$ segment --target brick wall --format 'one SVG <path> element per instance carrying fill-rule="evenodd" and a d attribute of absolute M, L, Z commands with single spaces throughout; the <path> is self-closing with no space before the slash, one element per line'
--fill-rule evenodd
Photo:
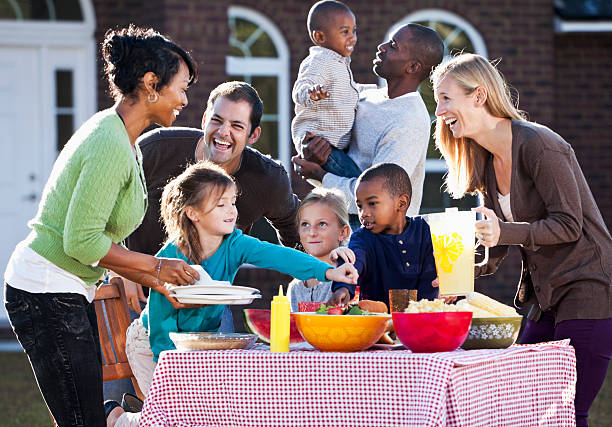
<path fill-rule="evenodd" d="M 503 58 L 499 68 L 521 95 L 521 106 L 530 112 L 533 119 L 548 124 L 552 123 L 554 102 L 552 89 L 554 58 L 552 23 L 553 19 L 552 0 L 505 0 L 491 4 L 488 0 L 451 1 L 411 0 L 399 1 L 385 0 L 377 2 L 375 8 L 370 0 L 346 1 L 357 16 L 359 41 L 353 57 L 352 67 L 357 81 L 368 83 L 377 82 L 371 68 L 377 45 L 382 42 L 386 32 L 394 23 L 416 10 L 436 8 L 457 14 L 472 24 L 483 36 L 491 58 Z M 205 0 L 120 0 L 113 2 L 106 0 L 94 0 L 98 29 L 95 36 L 99 42 L 107 28 L 124 26 L 131 22 L 144 26 L 150 26 L 170 36 L 181 45 L 192 52 L 200 67 L 200 80 L 189 92 L 190 104 L 182 113 L 176 125 L 199 126 L 203 106 L 211 89 L 226 79 L 225 70 L 225 57 L 229 51 L 228 42 L 227 3 Z M 267 16 L 281 31 L 290 49 L 291 79 L 295 79 L 300 61 L 306 56 L 310 43 L 305 24 L 310 2 L 294 0 L 280 3 L 272 0 L 244 0 L 233 4 L 251 8 Z M 106 94 L 106 82 L 99 80 L 99 103 L 101 108 L 113 104 Z"/>
<path fill-rule="evenodd" d="M 370 0 L 346 0 L 357 17 L 359 42 L 351 60 L 356 81 L 375 84 L 376 78 L 371 71 L 371 64 L 378 46 L 391 26 L 412 12 L 422 9 L 441 9 L 458 15 L 471 23 L 484 38 L 490 58 L 502 58 L 499 68 L 513 87 L 520 93 L 520 107 L 528 112 L 531 119 L 550 126 L 572 143 L 608 226 L 612 220 L 612 200 L 608 188 L 612 182 L 610 138 L 606 137 L 611 119 L 612 104 L 609 71 L 612 67 L 612 42 L 610 34 L 568 34 L 555 36 L 553 29 L 553 0 L 500 0 L 493 2 L 486 0 L 382 0 L 374 3 Z M 211 89 L 225 79 L 225 57 L 229 53 L 227 7 L 230 3 L 207 0 L 117 0 L 94 0 L 98 30 L 95 37 L 100 41 L 106 28 L 126 25 L 130 22 L 152 27 L 168 35 L 192 53 L 199 65 L 200 80 L 188 93 L 190 104 L 181 114 L 175 125 L 199 127 L 204 104 Z M 291 81 L 295 79 L 300 61 L 306 56 L 310 42 L 306 29 L 306 15 L 312 2 L 289 0 L 282 2 L 271 0 L 246 0 L 231 3 L 251 8 L 267 16 L 281 31 L 290 49 Z M 511 301 L 520 270 L 520 257 L 514 248 L 496 275 L 476 280 L 476 289 L 507 303 Z M 278 276 L 252 272 L 244 273 L 255 283 L 272 288 L 270 282 L 277 288 Z M 106 96 L 107 84 L 100 78 L 99 89 L 100 108 L 111 105 L 112 101 Z M 303 194 L 309 189 L 293 176 L 296 193 Z"/>
<path fill-rule="evenodd" d="M 608 227 L 612 227 L 612 142 L 611 136 L 612 114 L 612 33 L 567 33 L 556 35 L 555 43 L 554 129 L 572 145 L 604 219 Z"/>
<path fill-rule="evenodd" d="M 103 68 L 103 61 L 100 50 L 100 45 L 103 40 L 105 32 L 109 29 L 114 29 L 126 27 L 131 23 L 144 27 L 152 27 L 159 31 L 161 31 L 164 16 L 158 13 L 163 0 L 116 0 L 112 1 L 106 0 L 92 0 L 96 18 L 96 28 L 95 37 L 97 42 L 96 55 L 98 78 L 98 101 L 99 109 L 107 108 L 113 105 L 113 101 L 110 97 L 108 91 L 108 83 L 104 77 Z"/>

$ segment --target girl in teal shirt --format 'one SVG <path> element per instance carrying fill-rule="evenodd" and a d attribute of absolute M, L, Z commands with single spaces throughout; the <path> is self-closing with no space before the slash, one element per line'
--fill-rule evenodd
<path fill-rule="evenodd" d="M 200 162 L 191 166 L 166 186 L 162 198 L 162 214 L 169 237 L 168 243 L 157 253 L 159 257 L 181 259 L 191 264 L 200 264 L 213 279 L 232 282 L 241 265 L 247 263 L 285 273 L 303 280 L 314 278 L 322 281 L 337 280 L 354 284 L 357 279 L 357 272 L 350 262 L 337 268 L 299 251 L 265 242 L 243 234 L 235 228 L 237 216 L 236 206 L 237 188 L 232 178 L 223 169 L 209 162 Z M 175 349 L 168 332 L 184 331 L 193 332 L 215 332 L 219 327 L 224 306 L 220 305 L 178 309 L 162 294 L 152 290 L 142 315 L 130 328 L 144 327 L 147 331 L 151 353 L 147 356 L 156 361 L 161 351 Z M 129 351 L 137 334 L 128 331 L 128 356 L 131 365 L 142 366 L 144 355 L 142 351 Z M 153 372 L 140 374 L 137 367 L 134 372 L 143 392 L 148 389 Z"/>

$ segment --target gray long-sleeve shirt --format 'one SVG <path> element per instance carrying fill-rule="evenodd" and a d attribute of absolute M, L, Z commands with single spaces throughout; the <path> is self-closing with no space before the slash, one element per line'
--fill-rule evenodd
<path fill-rule="evenodd" d="M 306 301 L 311 302 L 326 302 L 331 298 L 332 294 L 331 287 L 332 281 L 320 282 L 313 287 L 307 287 L 304 280 L 295 279 L 288 284 L 287 294 L 290 300 L 291 308 L 291 312 L 298 312 L 299 308 L 298 303 Z"/>
<path fill-rule="evenodd" d="M 362 171 L 379 163 L 388 162 L 397 164 L 406 170 L 410 177 L 412 185 L 412 197 L 407 216 L 419 215 L 425 171 L 425 160 L 430 132 L 430 118 L 423 100 L 418 92 L 413 92 L 391 99 L 387 95 L 387 88 L 363 90 L 360 94 L 353 131 L 353 137 L 349 147 L 348 154 Z M 350 200 L 349 213 L 356 214 L 357 208 L 354 199 L 354 194 L 357 178 L 346 178 L 327 173 L 322 181 L 325 188 L 336 188 L 342 191 L 347 199 Z"/>

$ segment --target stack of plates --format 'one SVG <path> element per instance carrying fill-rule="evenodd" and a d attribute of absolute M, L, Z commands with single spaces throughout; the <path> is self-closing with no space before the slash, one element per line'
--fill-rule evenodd
<path fill-rule="evenodd" d="M 175 297 L 179 302 L 187 304 L 229 305 L 250 304 L 254 299 L 261 298 L 260 290 L 254 288 L 241 286 L 233 286 L 228 282 L 211 281 L 210 284 L 203 285 L 177 286 L 170 288 L 171 296 Z"/>

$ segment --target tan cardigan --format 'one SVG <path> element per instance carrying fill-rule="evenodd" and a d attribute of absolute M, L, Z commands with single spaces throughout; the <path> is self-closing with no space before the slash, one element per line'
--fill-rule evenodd
<path fill-rule="evenodd" d="M 497 247 L 491 249 L 489 264 L 476 269 L 476 276 L 494 273 L 506 253 L 509 245 L 519 245 L 522 258 L 522 272 L 514 304 L 520 307 L 534 304 L 528 317 L 533 320 L 539 319 L 540 311 L 552 309 L 555 313 L 556 323 L 572 319 L 599 319 L 612 317 L 612 239 L 600 213 L 571 146 L 558 135 L 546 127 L 531 122 L 512 120 L 512 164 L 510 193 L 513 222 L 505 222 L 497 197 L 497 187 L 492 155 L 485 168 L 485 183 L 484 206 L 493 209 L 500 220 L 500 239 Z"/>

